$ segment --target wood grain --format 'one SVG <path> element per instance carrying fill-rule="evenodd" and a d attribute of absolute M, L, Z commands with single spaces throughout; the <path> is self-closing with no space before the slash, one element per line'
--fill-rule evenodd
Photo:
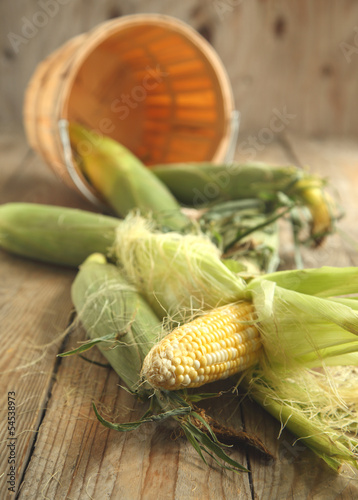
<path fill-rule="evenodd" d="M 73 270 L 68 270 L 22 260 L 0 251 L 0 300 L 1 338 L 4 349 L 0 364 L 1 382 L 1 423 L 0 440 L 3 447 L 0 456 L 0 491 L 5 499 L 8 454 L 4 453 L 5 447 L 4 442 L 7 438 L 7 395 L 9 391 L 16 391 L 16 445 L 17 487 L 24 472 L 44 413 L 56 366 L 56 355 L 61 344 L 61 335 L 67 326 L 72 306 L 69 293 L 70 285 L 75 274 Z M 39 162 L 29 150 L 22 136 L 3 135 L 0 139 L 0 148 L 2 155 L 2 166 L 0 172 L 0 203 L 15 201 L 44 202 L 53 200 L 54 204 L 65 204 L 90 208 L 73 192 L 60 183 L 43 163 Z"/>
<path fill-rule="evenodd" d="M 257 452 L 244 447 L 228 451 L 234 458 L 251 469 L 250 474 L 236 474 L 221 470 L 211 461 L 205 466 L 185 439 L 176 435 L 171 424 L 147 424 L 136 432 L 121 434 L 103 427 L 96 421 L 90 402 L 95 401 L 104 417 L 120 422 L 138 419 L 146 408 L 119 387 L 120 381 L 111 369 L 89 363 L 78 357 L 59 359 L 56 354 L 72 347 L 85 338 L 82 330 L 71 332 L 64 345 L 60 339 L 46 349 L 37 347 L 60 335 L 68 324 L 71 312 L 70 287 L 75 271 L 31 262 L 0 253 L 0 323 L 3 354 L 0 364 L 1 408 L 0 443 L 3 447 L 7 436 L 6 413 L 6 396 L 8 391 L 16 390 L 17 414 L 17 483 L 19 500 L 54 498 L 79 499 L 162 499 L 189 500 L 244 499 L 355 499 L 358 495 L 358 479 L 348 475 L 338 476 L 329 470 L 308 450 L 298 442 L 293 447 L 294 437 L 285 431 L 280 435 L 280 425 L 249 399 L 239 405 L 240 400 L 231 396 L 208 402 L 204 405 L 210 415 L 238 430 L 243 428 L 260 436 L 277 459 L 268 462 Z M 357 180 L 358 146 L 344 139 L 308 140 L 287 133 L 279 142 L 275 141 L 256 151 L 254 159 L 280 163 L 310 164 L 313 171 L 326 173 L 340 192 L 348 215 L 341 222 L 343 229 L 352 236 L 358 234 L 354 225 L 356 208 L 355 187 Z M 0 172 L 0 202 L 22 200 L 44 202 L 89 208 L 76 194 L 56 179 L 50 169 L 28 150 L 22 138 L 0 135 L 0 145 L 4 167 Z M 325 247 L 331 263 L 355 262 L 355 250 L 347 247 L 345 239 L 328 238 Z M 15 498 L 6 494 L 7 455 L 2 447 L 0 454 L 0 498 Z M 88 355 L 92 360 L 105 361 L 94 349 Z M 289 258 L 290 244 L 283 242 L 282 250 Z M 237 159 L 242 159 L 244 155 L 239 147 Z M 242 134 L 239 141 L 244 141 L 248 138 Z M 312 250 L 304 257 L 310 259 Z"/>
<path fill-rule="evenodd" d="M 205 467 L 189 444 L 181 437 L 174 438 L 172 425 L 145 424 L 138 432 L 123 434 L 106 429 L 99 424 L 91 408 L 91 401 L 95 401 L 100 411 L 108 420 L 129 421 L 139 419 L 146 409 L 145 405 L 137 402 L 123 390 L 118 389 L 119 379 L 112 370 L 99 367 L 75 357 L 62 359 L 51 397 L 37 440 L 36 447 L 31 459 L 20 494 L 19 499 L 58 498 L 111 498 L 146 499 L 161 498 L 165 499 L 180 498 L 197 499 L 234 498 L 238 485 L 249 493 L 247 475 L 238 475 L 220 470 L 209 460 L 210 467 Z M 78 332 L 77 338 L 71 336 L 66 347 L 76 346 L 76 340 L 85 338 L 84 332 Z M 237 451 L 232 455 L 245 464 L 245 454 Z M 90 358 L 99 361 L 105 360 L 94 350 Z"/>

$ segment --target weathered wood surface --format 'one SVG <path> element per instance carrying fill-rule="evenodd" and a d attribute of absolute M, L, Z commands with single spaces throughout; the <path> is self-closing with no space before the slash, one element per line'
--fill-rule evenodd
<path fill-rule="evenodd" d="M 24 90 L 36 66 L 43 58 L 70 38 L 93 27 L 104 20 L 121 15 L 140 13 L 161 13 L 178 17 L 200 31 L 214 46 L 228 71 L 238 109 L 242 112 L 242 130 L 255 130 L 269 126 L 274 111 L 282 113 L 286 110 L 292 117 L 292 130 L 314 134 L 352 134 L 356 136 L 358 132 L 357 95 L 356 89 L 358 78 L 358 3 L 354 0 L 327 1 L 321 0 L 292 0 L 288 2 L 281 0 L 126 0 L 90 0 L 29 0 L 25 2 L 2 0 L 0 4 L 0 65 L 1 71 L 0 94 L 0 125 L 4 128 L 12 126 L 21 127 L 22 105 Z"/>
<path fill-rule="evenodd" d="M 23 260 L 0 252 L 0 330 L 3 349 L 0 364 L 1 405 L 0 438 L 0 498 L 15 498 L 7 492 L 6 477 L 9 470 L 7 440 L 7 395 L 9 391 L 16 391 L 16 485 L 18 499 L 129 499 L 250 499 L 356 499 L 358 495 L 358 481 L 349 475 L 337 476 L 320 463 L 300 442 L 293 446 L 294 438 L 285 430 L 279 439 L 280 425 L 256 405 L 246 400 L 241 407 L 229 398 L 208 404 L 213 415 L 235 427 L 257 433 L 276 457 L 274 461 L 266 461 L 256 452 L 244 448 L 231 451 L 233 457 L 250 468 L 251 474 L 236 474 L 221 470 L 210 461 L 207 468 L 183 438 L 174 439 L 170 425 L 146 425 L 136 432 L 121 434 L 105 429 L 96 420 L 90 405 L 93 399 L 106 417 L 123 421 L 137 419 L 143 412 L 143 407 L 119 387 L 120 381 L 113 371 L 87 362 L 78 357 L 60 359 L 55 356 L 84 339 L 84 333 L 78 330 L 65 338 L 61 335 L 68 325 L 71 315 L 70 286 L 76 271 Z M 356 224 L 357 201 L 355 192 L 358 168 L 358 146 L 346 140 L 305 140 L 289 135 L 281 141 L 268 144 L 254 155 L 257 160 L 308 165 L 331 178 L 334 186 L 339 190 L 347 215 L 339 225 L 349 237 L 358 239 Z M 0 203 L 22 200 L 88 208 L 86 203 L 57 181 L 49 169 L 27 148 L 23 139 L 4 135 L 0 140 L 1 154 L 0 185 Z M 333 265 L 357 264 L 356 251 L 342 234 L 329 239 L 324 247 L 316 253 L 307 250 L 303 256 L 307 265 L 320 265 L 327 262 Z M 288 235 L 282 243 L 285 266 L 290 264 L 291 246 Z M 103 361 L 100 355 L 93 350 L 92 359 Z"/>

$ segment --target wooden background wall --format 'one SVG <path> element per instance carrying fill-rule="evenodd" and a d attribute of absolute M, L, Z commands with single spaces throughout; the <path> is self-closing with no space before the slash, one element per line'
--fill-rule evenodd
<path fill-rule="evenodd" d="M 144 12 L 159 12 L 175 16 L 187 22 L 199 31 L 213 44 L 226 66 L 232 83 L 237 107 L 242 112 L 241 133 L 266 128 L 275 110 L 295 115 L 290 121 L 290 129 L 311 135 L 358 135 L 358 1 L 352 0 L 95 0 L 0 0 L 0 31 L 1 35 L 0 58 L 0 128 L 10 130 L 21 127 L 24 89 L 37 63 L 53 50 L 74 35 L 87 30 L 104 20 L 121 15 Z"/>

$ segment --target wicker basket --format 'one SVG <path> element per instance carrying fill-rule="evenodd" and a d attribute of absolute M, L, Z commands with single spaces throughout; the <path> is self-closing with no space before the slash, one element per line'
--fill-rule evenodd
<path fill-rule="evenodd" d="M 103 23 L 88 33 L 73 38 L 44 60 L 37 68 L 28 86 L 25 98 L 24 121 L 29 143 L 58 174 L 70 185 L 75 186 L 92 201 L 97 201 L 94 193 L 81 174 L 64 147 L 65 138 L 59 125 L 63 120 L 79 122 L 102 134 L 110 136 L 126 146 L 148 166 L 161 163 L 207 161 L 219 162 L 226 159 L 237 129 L 237 120 L 230 83 L 222 64 L 212 47 L 194 30 L 179 20 L 167 16 L 143 14 L 123 17 Z"/>

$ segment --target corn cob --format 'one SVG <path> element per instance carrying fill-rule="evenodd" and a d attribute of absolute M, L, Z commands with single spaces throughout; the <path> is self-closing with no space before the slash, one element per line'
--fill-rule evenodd
<path fill-rule="evenodd" d="M 158 223 L 172 230 L 182 230 L 191 223 L 181 211 L 181 207 L 169 190 L 149 169 L 125 147 L 109 137 L 99 135 L 75 123 L 69 123 L 69 129 L 70 141 L 81 169 L 90 183 L 118 216 L 125 217 L 130 210 L 137 209 L 143 214 L 150 212 Z"/>
<path fill-rule="evenodd" d="M 261 346 L 259 333 L 255 325 L 253 305 L 249 302 L 240 303 L 218 308 L 184 325 L 177 328 L 152 349 L 144 360 L 142 374 L 153 387 L 174 390 L 197 387 L 213 381 L 226 378 L 253 365 L 258 362 Z"/>
<path fill-rule="evenodd" d="M 311 216 L 311 234 L 316 243 L 320 244 L 325 235 L 332 232 L 333 228 L 335 207 L 333 200 L 329 195 L 322 190 L 322 182 L 320 179 L 308 178 L 303 178 L 296 183 L 292 189 L 294 194 L 310 212 Z"/>

